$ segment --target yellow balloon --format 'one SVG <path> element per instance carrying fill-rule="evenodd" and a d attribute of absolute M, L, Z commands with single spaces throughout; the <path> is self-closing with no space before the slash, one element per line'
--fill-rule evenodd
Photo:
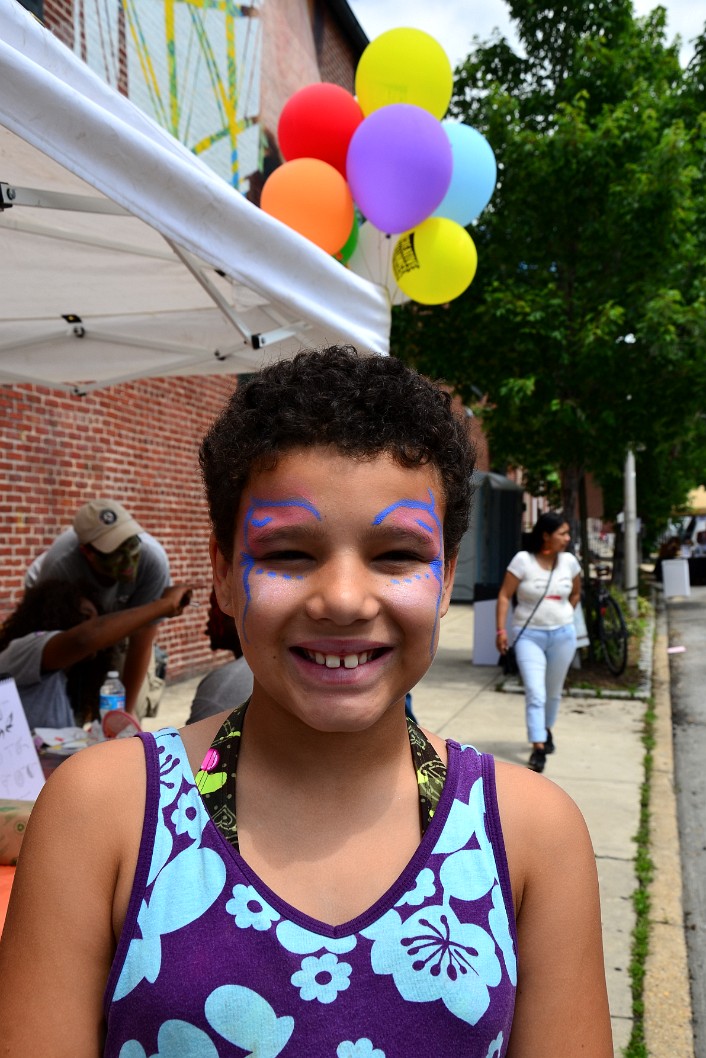
<path fill-rule="evenodd" d="M 400 237 L 393 252 L 392 267 L 397 284 L 404 293 L 417 302 L 430 305 L 441 304 L 451 301 L 465 291 L 475 276 L 477 265 L 477 252 L 472 239 L 466 230 L 455 222 L 445 218 L 429 217 L 416 228 Z"/>
<path fill-rule="evenodd" d="M 387 31 L 371 41 L 362 54 L 356 70 L 355 87 L 359 105 L 366 116 L 379 108 L 395 103 L 408 103 L 427 110 L 440 120 L 449 106 L 453 84 L 453 70 L 444 49 L 433 37 L 423 31 L 410 28 L 400 28 Z"/>

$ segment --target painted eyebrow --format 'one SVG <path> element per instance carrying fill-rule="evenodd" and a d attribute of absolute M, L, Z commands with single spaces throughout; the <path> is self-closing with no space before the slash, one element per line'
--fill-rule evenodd
<path fill-rule="evenodd" d="M 269 526 L 269 520 L 258 523 L 254 521 L 249 525 L 250 534 L 258 544 L 269 544 L 288 539 L 295 535 L 297 539 L 316 539 L 322 534 L 321 526 L 302 521 L 289 524 L 285 526 Z"/>
<path fill-rule="evenodd" d="M 366 538 L 372 541 L 386 541 L 404 543 L 426 547 L 430 545 L 437 546 L 434 537 L 435 527 L 428 527 L 419 521 L 422 528 L 416 529 L 410 526 L 404 527 L 387 522 L 371 526 L 366 532 Z"/>
<path fill-rule="evenodd" d="M 407 512 L 405 519 L 405 525 L 409 529 L 409 517 L 413 518 L 414 522 L 423 529 L 427 529 L 432 536 L 437 532 L 443 541 L 443 529 L 441 521 L 436 511 L 436 501 L 432 490 L 428 488 L 429 502 L 409 499 L 403 499 L 396 502 L 379 512 L 375 517 L 372 524 L 378 526 L 387 522 L 388 517 L 398 512 Z"/>
<path fill-rule="evenodd" d="M 285 529 L 283 526 L 275 526 L 269 531 L 265 528 L 274 520 L 273 515 L 267 513 L 268 510 L 285 509 L 302 511 L 314 517 L 317 521 L 321 522 L 321 514 L 310 502 L 302 498 L 291 498 L 283 500 L 269 500 L 257 497 L 251 497 L 251 503 L 245 515 L 243 527 L 244 540 L 246 547 L 252 530 L 258 539 L 268 538 L 266 534 Z M 294 523 L 305 525 L 304 520 L 300 523 Z M 306 516 L 302 514 L 302 519 Z"/>

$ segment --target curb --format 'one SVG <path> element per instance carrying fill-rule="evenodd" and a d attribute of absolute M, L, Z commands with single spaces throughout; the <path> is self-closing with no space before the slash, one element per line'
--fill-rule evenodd
<path fill-rule="evenodd" d="M 649 886 L 650 908 L 650 934 L 643 989 L 645 1045 L 650 1058 L 694 1058 L 691 997 L 682 898 L 681 858 L 675 793 L 670 679 L 667 650 L 667 620 L 664 604 L 660 599 L 654 645 L 654 685 L 655 739 L 650 796 L 649 851 L 653 866 L 653 875 Z"/>

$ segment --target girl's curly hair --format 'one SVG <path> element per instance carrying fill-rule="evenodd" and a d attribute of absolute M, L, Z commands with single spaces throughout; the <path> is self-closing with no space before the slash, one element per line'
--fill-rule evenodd
<path fill-rule="evenodd" d="M 279 453 L 296 448 L 330 445 L 353 458 L 370 458 L 387 452 L 403 467 L 434 466 L 442 481 L 445 501 L 444 542 L 447 559 L 456 554 L 469 517 L 474 453 L 464 420 L 452 411 L 450 394 L 394 357 L 360 355 L 353 347 L 333 346 L 299 353 L 291 359 L 275 362 L 240 384 L 204 438 L 199 455 L 212 526 L 220 551 L 230 560 L 232 556 L 234 527 L 242 493 L 253 470 L 275 467 Z"/>

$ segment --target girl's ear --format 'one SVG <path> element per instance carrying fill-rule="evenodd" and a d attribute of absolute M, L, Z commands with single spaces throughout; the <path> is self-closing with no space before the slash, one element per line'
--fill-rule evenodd
<path fill-rule="evenodd" d="M 234 611 L 232 597 L 232 562 L 228 561 L 221 551 L 216 541 L 214 533 L 212 533 L 209 540 L 209 553 L 212 565 L 214 589 L 220 609 L 225 613 L 234 616 Z"/>
<path fill-rule="evenodd" d="M 452 590 L 454 581 L 458 558 L 458 554 L 455 554 L 444 566 L 444 575 L 443 590 L 440 605 L 439 616 L 443 617 L 448 610 L 450 603 Z"/>

